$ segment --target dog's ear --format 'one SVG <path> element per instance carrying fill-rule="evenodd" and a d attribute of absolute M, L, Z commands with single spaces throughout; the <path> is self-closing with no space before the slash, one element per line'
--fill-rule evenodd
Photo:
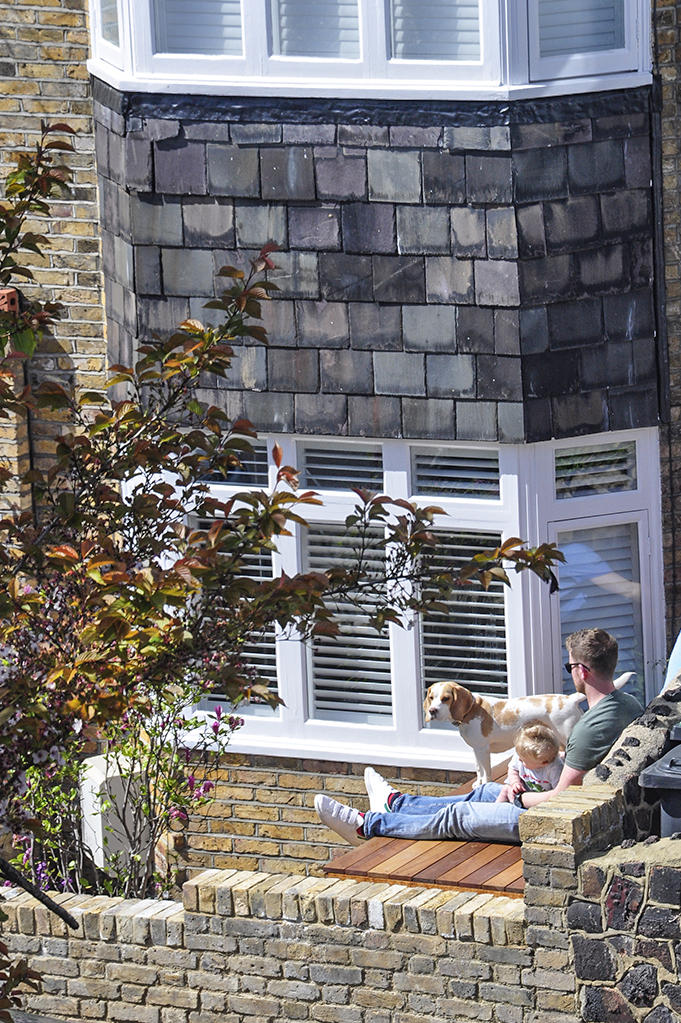
<path fill-rule="evenodd" d="M 425 717 L 426 722 L 429 722 L 431 720 L 430 715 L 430 707 L 434 696 L 433 691 L 436 684 L 429 686 L 424 701 L 423 706 Z"/>
<path fill-rule="evenodd" d="M 451 692 L 450 715 L 453 721 L 461 722 L 471 710 L 475 703 L 475 698 L 471 692 L 466 688 L 455 683 L 447 684 Z"/>

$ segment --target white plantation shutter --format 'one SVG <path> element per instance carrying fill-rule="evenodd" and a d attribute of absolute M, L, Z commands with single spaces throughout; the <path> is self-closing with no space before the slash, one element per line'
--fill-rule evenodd
<path fill-rule="evenodd" d="M 251 451 L 236 452 L 241 464 L 230 469 L 226 476 L 219 470 L 207 477 L 210 483 L 219 483 L 244 489 L 255 488 L 266 488 L 269 482 L 268 461 L 268 456 L 266 447 L 262 445 L 253 445 Z"/>
<path fill-rule="evenodd" d="M 359 38 L 359 24 L 357 0 L 278 0 L 272 0 L 272 16 L 274 39 L 274 53 L 285 56 L 358 59 L 360 55 Z"/>
<path fill-rule="evenodd" d="M 241 0 L 155 0 L 156 24 L 156 52 L 165 53 L 242 56 Z"/>
<path fill-rule="evenodd" d="M 243 662 L 246 669 L 252 669 L 259 677 L 260 684 L 266 682 L 270 691 L 276 694 L 278 689 L 276 658 L 275 626 L 271 625 L 263 630 L 259 636 L 249 643 L 245 643 L 242 649 Z M 250 554 L 244 558 L 244 575 L 259 580 L 264 580 L 273 578 L 272 555 L 268 550 Z M 272 711 L 268 704 L 249 703 L 241 705 L 238 712 L 246 714 L 256 712 L 260 708 L 271 715 Z M 212 702 L 217 702 L 214 697 Z"/>
<path fill-rule="evenodd" d="M 103 39 L 115 46 L 120 46 L 117 0 L 100 0 L 101 32 Z"/>
<path fill-rule="evenodd" d="M 383 489 L 383 469 L 382 452 L 380 446 L 373 446 L 367 449 L 350 446 L 346 449 L 336 446 L 314 446 L 305 446 L 303 453 L 303 474 L 304 485 L 309 488 L 333 490 L 350 490 L 354 488 L 361 488 L 376 491 Z"/>
<path fill-rule="evenodd" d="M 275 628 L 272 624 L 250 642 L 244 644 L 241 651 L 245 674 L 256 676 L 259 684 L 266 683 L 272 693 L 277 693 L 278 687 L 276 657 L 276 645 Z M 259 580 L 273 579 L 272 553 L 267 550 L 248 552 L 243 559 L 243 576 Z M 239 707 L 239 713 L 249 714 L 255 712 L 260 708 L 272 712 L 267 704 L 243 704 Z M 217 691 L 210 694 L 206 701 L 209 706 L 225 703 L 226 699 L 225 695 Z M 212 523 L 208 519 L 194 520 L 193 528 L 208 530 Z"/>
<path fill-rule="evenodd" d="M 641 699 L 643 695 L 643 650 L 638 532 L 636 522 L 562 531 L 557 534 L 557 545 L 566 557 L 566 564 L 559 566 L 561 638 L 562 645 L 568 635 L 583 628 L 601 628 L 612 634 L 619 643 L 618 673 L 635 670 L 638 676 L 635 685 L 626 687 Z M 572 692 L 572 682 L 565 684 L 566 691 Z"/>
<path fill-rule="evenodd" d="M 500 487 L 499 458 L 497 451 L 475 450 L 458 451 L 450 449 L 412 449 L 412 489 L 415 494 L 428 494 L 452 497 L 468 497 L 488 499 L 500 499 Z"/>
<path fill-rule="evenodd" d="M 486 592 L 477 583 L 461 589 L 449 604 L 450 616 L 438 615 L 423 616 L 421 624 L 422 672 L 424 691 L 436 681 L 454 681 L 478 693 L 502 697 L 508 694 L 505 616 L 503 584 L 494 582 Z M 441 568 L 457 573 L 461 566 L 481 550 L 497 547 L 501 541 L 500 533 L 453 533 L 439 537 L 442 545 L 440 557 Z"/>
<path fill-rule="evenodd" d="M 539 41 L 540 57 L 547 58 L 564 55 L 604 51 L 622 48 L 625 43 L 624 18 L 624 0 L 539 0 L 538 6 L 539 18 Z"/>
<path fill-rule="evenodd" d="M 561 499 L 632 490 L 637 488 L 636 442 L 625 442 L 593 446 L 557 449 L 555 453 L 555 476 L 556 498 Z"/>
<path fill-rule="evenodd" d="M 389 637 L 378 634 L 368 623 L 368 617 L 349 600 L 332 605 L 341 628 L 341 634 L 338 638 L 314 637 L 310 654 L 312 717 L 385 724 L 392 714 L 392 700 Z M 321 571 L 347 560 L 351 552 L 352 542 L 344 525 L 313 525 L 307 532 L 307 569 Z M 383 552 L 377 552 L 368 562 L 370 567 L 380 571 L 383 563 Z M 365 598 L 362 606 L 370 610 L 371 602 Z M 382 532 L 376 531 L 375 536 L 381 536 Z"/>
<path fill-rule="evenodd" d="M 400 59 L 413 60 L 472 61 L 480 59 L 479 0 L 391 0 L 392 57 Z"/>

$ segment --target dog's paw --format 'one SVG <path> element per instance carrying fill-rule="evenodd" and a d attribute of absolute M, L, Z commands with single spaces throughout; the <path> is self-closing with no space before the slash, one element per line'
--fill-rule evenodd
<path fill-rule="evenodd" d="M 636 672 L 626 672 L 614 679 L 613 684 L 616 689 L 621 689 L 636 676 Z"/>

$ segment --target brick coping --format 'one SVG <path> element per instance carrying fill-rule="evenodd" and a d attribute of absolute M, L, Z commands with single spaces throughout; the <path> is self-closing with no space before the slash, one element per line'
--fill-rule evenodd
<path fill-rule="evenodd" d="M 190 948 L 193 936 L 212 934 L 211 920 L 217 917 L 253 918 L 262 920 L 310 923 L 393 932 L 408 931 L 500 946 L 525 944 L 524 902 L 516 898 L 439 889 L 235 870 L 208 870 L 183 885 L 183 903 L 152 899 L 126 900 L 101 896 L 55 896 L 79 922 L 78 931 L 72 931 L 32 897 L 13 888 L 2 908 L 9 915 L 2 930 L 23 935 L 46 935 L 103 941 Z"/>

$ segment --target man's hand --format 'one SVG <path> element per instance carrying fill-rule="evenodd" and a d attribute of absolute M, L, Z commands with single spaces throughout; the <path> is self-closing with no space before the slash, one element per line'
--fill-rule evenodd
<path fill-rule="evenodd" d="M 502 787 L 500 792 L 495 801 L 497 803 L 501 803 L 506 802 L 513 803 L 515 794 L 513 785 L 505 784 Z M 520 791 L 523 791 L 522 785 Z"/>

